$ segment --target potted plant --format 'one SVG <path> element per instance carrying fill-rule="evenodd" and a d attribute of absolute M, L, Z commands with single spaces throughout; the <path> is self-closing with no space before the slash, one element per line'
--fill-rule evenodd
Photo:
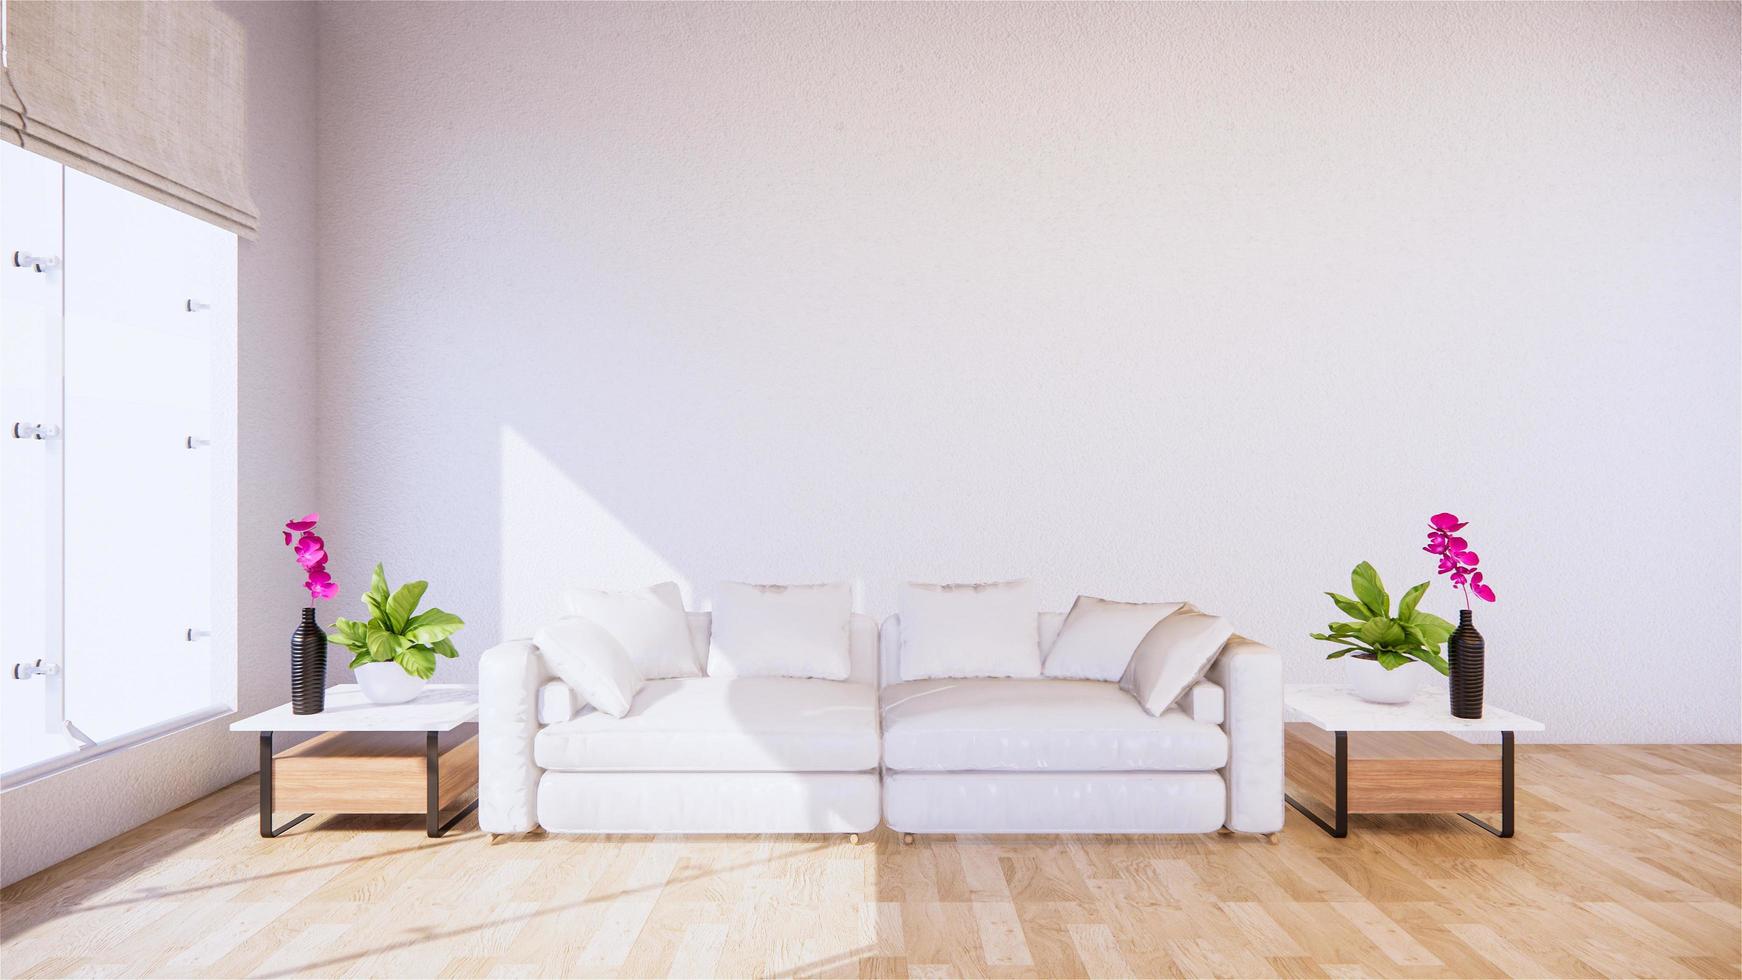
<path fill-rule="evenodd" d="M 449 638 L 465 624 L 458 616 L 433 607 L 417 614 L 416 609 L 427 588 L 427 581 L 412 581 L 390 591 L 381 564 L 376 564 L 369 591 L 362 597 L 372 616 L 366 623 L 337 618 L 329 639 L 355 653 L 350 665 L 364 694 L 372 702 L 390 704 L 406 702 L 417 695 L 435 670 L 437 656 L 455 658 L 458 652 Z"/>
<path fill-rule="evenodd" d="M 1336 607 L 1351 619 L 1328 624 L 1329 633 L 1312 633 L 1311 638 L 1339 645 L 1326 659 L 1346 658 L 1346 676 L 1357 697 L 1381 703 L 1402 703 L 1412 699 L 1422 678 L 1419 662 L 1445 675 L 1449 670 L 1438 649 L 1454 631 L 1450 622 L 1419 609 L 1419 604 L 1432 582 L 1423 582 L 1409 589 L 1399 600 L 1395 616 L 1390 609 L 1390 598 L 1374 566 L 1363 561 L 1350 573 L 1354 597 L 1327 592 Z"/>

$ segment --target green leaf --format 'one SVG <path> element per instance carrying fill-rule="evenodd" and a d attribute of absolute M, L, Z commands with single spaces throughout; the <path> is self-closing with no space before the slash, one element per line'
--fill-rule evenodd
<path fill-rule="evenodd" d="M 442 639 L 435 642 L 431 645 L 435 653 L 441 656 L 452 659 L 458 657 L 458 651 L 452 642 L 447 639 Z"/>
<path fill-rule="evenodd" d="M 404 634 L 410 619 L 428 586 L 427 581 L 420 581 L 407 582 L 392 593 L 386 604 L 386 623 L 394 632 Z"/>
<path fill-rule="evenodd" d="M 432 676 L 435 670 L 435 655 L 428 647 L 418 646 L 410 646 L 400 652 L 395 659 L 407 673 L 426 680 Z"/>
<path fill-rule="evenodd" d="M 1431 666 L 1443 675 L 1449 675 L 1449 668 L 1447 663 L 1436 650 L 1426 649 L 1419 649 L 1413 652 L 1415 658 Z"/>
<path fill-rule="evenodd" d="M 1346 647 L 1328 654 L 1326 659 L 1337 659 L 1351 653 L 1362 652 L 1361 648 L 1353 647 Z"/>
<path fill-rule="evenodd" d="M 389 622 L 386 612 L 386 607 L 390 597 L 383 567 L 379 562 L 373 571 L 370 589 L 364 594 L 363 599 L 377 625 L 386 626 Z"/>
<path fill-rule="evenodd" d="M 1355 595 L 1368 610 L 1367 616 L 1389 617 L 1389 597 L 1378 574 L 1371 564 L 1364 561 L 1356 566 L 1351 572 L 1351 583 Z"/>
<path fill-rule="evenodd" d="M 1454 630 L 1453 625 L 1445 620 L 1432 614 L 1418 611 L 1411 625 L 1417 628 L 1425 645 L 1437 646 L 1447 641 Z"/>
<path fill-rule="evenodd" d="M 334 632 L 329 633 L 329 640 L 352 651 L 367 652 L 367 625 L 338 617 L 332 628 Z"/>
<path fill-rule="evenodd" d="M 363 665 L 374 661 L 371 656 L 365 649 L 356 653 L 349 665 L 350 669 L 354 670 Z"/>
<path fill-rule="evenodd" d="M 1338 622 L 1329 624 L 1329 628 L 1332 634 L 1341 636 L 1357 634 L 1364 624 L 1363 622 Z"/>
<path fill-rule="evenodd" d="M 1364 621 L 1370 617 L 1371 613 L 1359 602 L 1354 599 L 1332 592 L 1327 592 L 1326 595 L 1330 597 L 1340 610 L 1346 614 Z"/>
<path fill-rule="evenodd" d="M 1378 648 L 1391 647 L 1404 643 L 1407 639 L 1403 626 L 1395 621 L 1385 617 L 1375 617 L 1364 624 L 1358 635 L 1365 642 Z"/>
<path fill-rule="evenodd" d="M 1419 602 L 1431 584 L 1431 580 L 1416 585 L 1406 592 L 1399 602 L 1397 619 L 1407 622 L 1413 622 Z"/>
<path fill-rule="evenodd" d="M 464 626 L 464 621 L 456 615 L 436 608 L 432 608 L 413 617 L 407 622 L 403 633 L 414 642 L 424 644 L 433 644 L 440 640 L 444 640 Z"/>
<path fill-rule="evenodd" d="M 404 649 L 411 645 L 409 640 L 387 629 L 371 625 L 367 633 L 367 647 L 373 661 L 380 662 L 395 660 Z"/>
<path fill-rule="evenodd" d="M 1430 646 L 1423 637 L 1420 627 L 1412 623 L 1405 623 L 1403 626 L 1407 639 L 1421 646 L 1425 647 Z"/>
<path fill-rule="evenodd" d="M 1378 661 L 1382 667 L 1388 671 L 1395 669 L 1411 662 L 1411 658 L 1401 653 L 1388 650 L 1380 650 L 1377 655 Z"/>

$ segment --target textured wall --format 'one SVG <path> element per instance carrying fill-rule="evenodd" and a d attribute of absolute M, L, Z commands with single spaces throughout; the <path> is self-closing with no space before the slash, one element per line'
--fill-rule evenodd
<path fill-rule="evenodd" d="M 248 161 L 252 189 L 263 214 L 260 239 L 239 244 L 238 448 L 239 709 L 250 714 L 288 699 L 288 637 L 306 594 L 274 529 L 288 516 L 305 512 L 316 500 L 314 303 L 315 287 L 314 10 L 307 3 L 249 2 L 223 5 L 248 30 Z M 228 717 L 148 743 L 0 794 L 0 883 L 9 883 L 226 785 L 256 769 L 257 747 L 251 736 L 227 732 Z"/>
<path fill-rule="evenodd" d="M 320 181 L 323 500 L 346 606 L 379 558 L 396 578 L 431 578 L 430 600 L 468 616 L 458 680 L 492 640 L 534 627 L 562 579 L 631 586 L 674 574 L 704 601 L 716 580 L 860 582 L 862 609 L 889 613 L 896 582 L 1033 576 L 1054 609 L 1077 593 L 1196 600 L 1285 651 L 1291 681 L 1335 677 L 1305 633 L 1336 615 L 1320 591 L 1342 588 L 1353 563 L 1372 559 L 1397 591 L 1431 574 L 1417 542 L 1427 515 L 1446 508 L 1467 516 L 1502 602 L 1482 610 L 1492 700 L 1547 721 L 1554 741 L 1739 739 L 1738 7 L 1734 5 L 329 5 L 321 6 Z M 1456 600 L 1442 584 L 1424 605 L 1452 617 Z"/>

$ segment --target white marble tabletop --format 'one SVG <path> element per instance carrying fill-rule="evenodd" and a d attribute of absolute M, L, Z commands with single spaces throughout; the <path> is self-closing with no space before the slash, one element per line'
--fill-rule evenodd
<path fill-rule="evenodd" d="M 231 724 L 230 731 L 322 732 L 327 731 L 447 731 L 477 720 L 479 713 L 476 685 L 429 684 L 412 700 L 399 704 L 378 704 L 368 701 L 354 683 L 328 688 L 325 693 L 324 710 L 318 714 L 296 715 L 288 703 Z"/>
<path fill-rule="evenodd" d="M 1359 699 L 1343 684 L 1297 684 L 1285 686 L 1285 721 L 1305 722 L 1329 731 L 1392 732 L 1419 731 L 1438 731 L 1451 733 L 1543 731 L 1545 727 L 1542 723 L 1487 704 L 1480 719 L 1457 718 L 1451 715 L 1446 691 L 1438 688 L 1420 691 L 1411 702 L 1399 704 L 1380 704 Z"/>

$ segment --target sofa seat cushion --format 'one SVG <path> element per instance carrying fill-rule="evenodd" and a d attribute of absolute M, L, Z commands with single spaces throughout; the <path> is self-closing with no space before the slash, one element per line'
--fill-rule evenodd
<path fill-rule="evenodd" d="M 1229 741 L 1220 726 L 1196 721 L 1176 707 L 1152 717 L 1128 694 L 1110 682 L 1055 679 L 936 679 L 893 684 L 881 692 L 885 768 L 898 771 L 1000 772 L 1211 771 L 1227 764 Z"/>
<path fill-rule="evenodd" d="M 694 677 L 648 681 L 637 693 L 626 716 L 616 719 L 590 708 L 566 722 L 543 728 L 534 739 L 534 761 L 545 770 L 592 772 L 658 771 L 727 772 L 849 772 L 875 769 L 880 761 L 875 689 L 868 685 L 816 679 L 773 677 L 730 678 Z"/>

